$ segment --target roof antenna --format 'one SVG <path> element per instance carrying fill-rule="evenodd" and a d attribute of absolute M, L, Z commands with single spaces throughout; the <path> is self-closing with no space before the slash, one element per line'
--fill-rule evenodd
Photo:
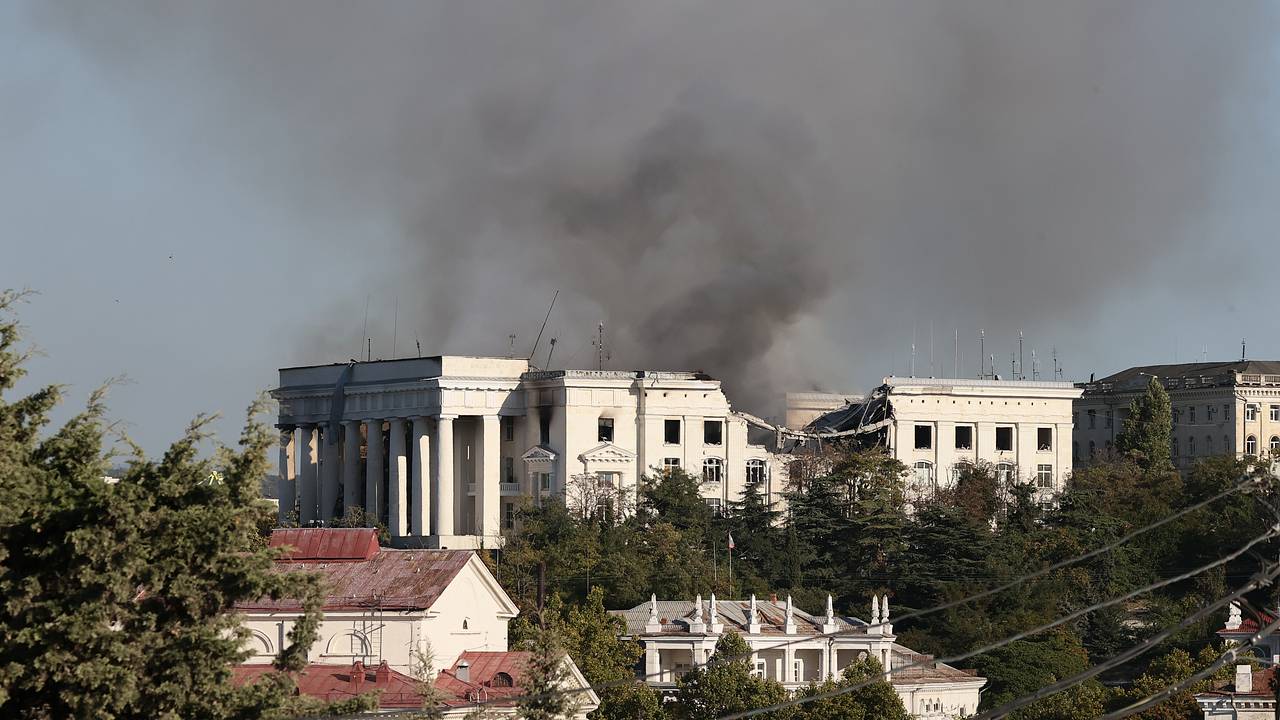
<path fill-rule="evenodd" d="M 1243 363 L 1246 359 L 1246 342 L 1244 338 L 1242 338 L 1241 349 L 1241 360 Z"/>
<path fill-rule="evenodd" d="M 547 359 L 545 369 L 550 369 L 551 358 L 554 351 L 555 346 L 557 342 L 557 338 L 551 337 L 549 343 L 550 345 Z"/>
<path fill-rule="evenodd" d="M 980 328 L 980 366 L 979 379 L 985 379 L 986 374 L 985 371 L 986 356 L 985 349 L 985 330 Z"/>
<path fill-rule="evenodd" d="M 395 359 L 396 342 L 398 330 L 398 296 L 395 297 L 393 316 L 393 340 L 391 352 L 391 359 Z"/>
<path fill-rule="evenodd" d="M 514 343 L 517 335 L 513 333 L 509 335 L 509 348 L 507 356 L 508 360 L 509 359 L 514 357 Z"/>
<path fill-rule="evenodd" d="M 536 338 L 527 360 L 532 361 L 534 357 L 542 335 L 544 331 L 557 298 L 560 290 L 556 290 L 538 334 Z"/>
<path fill-rule="evenodd" d="M 603 361 L 611 359 L 611 353 L 607 348 L 603 337 L 604 329 L 604 323 L 600 322 L 598 326 L 598 333 L 597 337 L 593 342 L 597 351 L 597 370 L 603 370 Z"/>
<path fill-rule="evenodd" d="M 420 341 L 415 335 L 415 345 L 417 350 L 417 354 L 418 358 L 421 358 L 421 350 Z"/>
<path fill-rule="evenodd" d="M 368 338 L 367 329 L 368 310 L 370 298 L 370 294 L 367 294 L 364 315 L 364 320 L 362 330 L 362 346 L 365 345 Z"/>

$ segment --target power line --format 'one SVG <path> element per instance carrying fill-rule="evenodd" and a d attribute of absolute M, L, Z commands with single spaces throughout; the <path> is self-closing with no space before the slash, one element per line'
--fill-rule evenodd
<path fill-rule="evenodd" d="M 1280 524 L 1255 537 L 1236 551 L 1182 575 L 1156 582 L 1121 595 L 1072 612 L 1035 628 L 1012 635 L 974 650 L 944 658 L 921 661 L 898 667 L 885 669 L 891 673 L 937 663 L 951 664 L 994 650 L 1069 622 L 1092 612 L 1112 606 L 1146 593 L 1187 579 L 1236 559 L 1258 544 L 1280 535 Z M 814 701 L 842 695 L 868 686 L 883 679 L 877 677 L 833 691 L 793 699 L 774 705 L 722 716 L 716 720 L 742 720 L 758 714 L 780 710 Z"/>

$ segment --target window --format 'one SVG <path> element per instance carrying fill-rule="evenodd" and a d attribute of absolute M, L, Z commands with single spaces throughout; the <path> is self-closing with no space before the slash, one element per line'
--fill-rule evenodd
<path fill-rule="evenodd" d="M 681 421 L 677 419 L 666 419 L 664 422 L 664 443 L 673 445 L 680 443 L 681 431 L 680 425 Z"/>
<path fill-rule="evenodd" d="M 551 474 L 544 472 L 542 473 L 538 473 L 539 487 L 542 491 L 550 491 L 551 487 Z"/>
<path fill-rule="evenodd" d="M 1231 404 L 1223 404 L 1223 420 L 1228 422 L 1231 418 Z"/>
<path fill-rule="evenodd" d="M 719 483 L 723 478 L 723 461 L 719 458 L 706 458 L 703 462 L 702 478 L 704 483 Z"/>
<path fill-rule="evenodd" d="M 973 428 L 970 426 L 955 426 L 955 448 L 958 449 L 968 450 L 972 449 L 972 444 Z"/>
<path fill-rule="evenodd" d="M 1114 414 L 1112 410 L 1108 409 L 1105 414 L 1105 428 L 1109 429 L 1113 427 Z"/>
<path fill-rule="evenodd" d="M 1014 465 L 1011 463 L 1004 462 L 996 464 L 996 477 L 998 482 L 1007 485 L 1011 485 L 1014 477 Z"/>
<path fill-rule="evenodd" d="M 668 475 L 681 468 L 681 460 L 677 457 L 668 457 L 663 459 L 663 472 Z"/>
<path fill-rule="evenodd" d="M 1213 405 L 1206 405 L 1206 416 L 1207 422 L 1211 423 L 1215 421 L 1217 409 L 1217 407 Z"/>
<path fill-rule="evenodd" d="M 1271 436 L 1269 443 L 1269 449 L 1273 455 L 1280 453 L 1280 436 Z"/>
<path fill-rule="evenodd" d="M 512 676 L 505 672 L 500 671 L 494 675 L 490 683 L 491 687 L 513 687 L 513 680 Z"/>
<path fill-rule="evenodd" d="M 1206 435 L 1205 438 L 1205 455 L 1212 455 L 1214 451 L 1213 448 L 1213 440 L 1212 436 Z"/>
<path fill-rule="evenodd" d="M 621 483 L 621 472 L 597 472 L 597 484 L 600 489 L 613 489 L 619 487 Z"/>
<path fill-rule="evenodd" d="M 509 530 L 514 529 L 515 509 L 515 504 L 512 502 L 503 502 L 503 527 Z"/>
<path fill-rule="evenodd" d="M 1196 406 L 1193 405 L 1188 407 L 1188 422 L 1192 424 L 1196 423 Z"/>
<path fill-rule="evenodd" d="M 804 680 L 804 661 L 800 658 L 795 658 L 793 661 L 793 680 L 798 682 Z"/>
<path fill-rule="evenodd" d="M 1280 422 L 1280 405 L 1269 405 L 1269 419 L 1273 422 Z"/>
<path fill-rule="evenodd" d="M 598 421 L 598 441 L 603 442 L 613 442 L 614 438 L 614 422 L 613 418 L 600 417 Z"/>
<path fill-rule="evenodd" d="M 1256 421 L 1258 413 L 1258 405 L 1254 404 L 1246 404 L 1246 410 L 1245 421 Z"/>
<path fill-rule="evenodd" d="M 1040 451 L 1048 451 L 1052 449 L 1052 428 L 1045 427 L 1041 427 L 1037 429 L 1037 449 Z"/>
<path fill-rule="evenodd" d="M 704 502 L 716 517 L 723 515 L 723 504 L 721 498 L 703 498 Z"/>
<path fill-rule="evenodd" d="M 746 462 L 746 483 L 750 485 L 759 485 L 765 482 L 767 475 L 767 466 L 764 460 L 756 459 L 751 459 Z"/>
<path fill-rule="evenodd" d="M 950 479 L 952 486 L 958 484 L 963 476 L 967 473 L 972 473 L 974 467 L 973 463 L 966 461 L 961 461 L 951 466 L 950 473 Z"/>
<path fill-rule="evenodd" d="M 722 445 L 723 426 L 723 422 L 716 420 L 708 420 L 703 422 L 704 428 L 704 445 Z"/>
<path fill-rule="evenodd" d="M 545 408 L 539 411 L 539 430 L 540 444 L 545 445 L 550 445 L 550 431 L 551 419 L 550 410 Z"/>
<path fill-rule="evenodd" d="M 1053 489 L 1053 465 L 1049 464 L 1037 464 L 1036 483 L 1037 487 L 1043 489 Z"/>
<path fill-rule="evenodd" d="M 923 490 L 932 487 L 934 482 L 934 467 L 932 463 L 925 461 L 919 461 L 914 464 L 914 471 L 915 483 L 918 490 Z"/>
<path fill-rule="evenodd" d="M 1091 440 L 1088 447 L 1089 451 L 1089 457 L 1091 458 L 1095 455 L 1096 451 L 1096 443 Z"/>
<path fill-rule="evenodd" d="M 996 451 L 1013 451 L 1013 427 L 996 427 Z"/>
<path fill-rule="evenodd" d="M 1088 425 L 1088 429 L 1096 429 L 1096 409 L 1090 409 L 1087 411 Z"/>
<path fill-rule="evenodd" d="M 916 450 L 925 449 L 932 449 L 933 445 L 932 440 L 932 427 L 929 425 L 920 425 L 918 424 L 914 426 L 914 446 Z"/>
<path fill-rule="evenodd" d="M 1223 437 L 1223 452 L 1228 453 L 1232 452 L 1232 444 L 1229 437 L 1225 434 Z"/>
<path fill-rule="evenodd" d="M 507 483 L 512 483 L 516 482 L 515 477 L 514 457 L 503 457 L 503 471 L 502 482 Z"/>
<path fill-rule="evenodd" d="M 1250 455 L 1257 455 L 1257 438 L 1251 435 L 1246 438 L 1245 447 L 1245 454 Z"/>
<path fill-rule="evenodd" d="M 1180 457 L 1180 448 L 1179 441 L 1177 437 L 1173 437 L 1171 440 L 1171 453 L 1173 457 Z"/>
<path fill-rule="evenodd" d="M 1196 456 L 1196 445 L 1194 436 L 1190 436 L 1187 440 L 1187 452 L 1188 456 Z"/>
<path fill-rule="evenodd" d="M 514 441 L 514 434 L 515 418 L 510 416 L 503 416 L 501 420 L 503 429 L 504 439 L 507 441 Z"/>
<path fill-rule="evenodd" d="M 1079 454 L 1080 446 L 1078 441 L 1073 441 L 1072 448 L 1072 457 L 1073 461 L 1079 461 Z"/>
<path fill-rule="evenodd" d="M 757 658 L 753 660 L 752 675 L 758 678 L 764 679 L 766 676 L 766 660 Z"/>

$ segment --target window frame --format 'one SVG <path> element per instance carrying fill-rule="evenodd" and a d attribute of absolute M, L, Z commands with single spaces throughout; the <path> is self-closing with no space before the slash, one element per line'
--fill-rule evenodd
<path fill-rule="evenodd" d="M 713 420 L 703 420 L 703 444 L 707 446 L 713 446 L 718 447 L 724 445 L 724 425 L 723 421 L 717 419 Z M 715 440 L 708 439 L 714 434 Z M 714 433 L 710 432 L 714 429 Z"/>
<path fill-rule="evenodd" d="M 613 443 L 615 438 L 615 423 L 612 417 L 602 416 L 598 418 L 597 437 L 597 442 L 602 442 Z"/>
<path fill-rule="evenodd" d="M 1016 445 L 1015 428 L 1011 425 L 996 426 L 995 431 L 995 448 L 997 452 L 1013 452 Z M 1002 431 L 1007 433 L 1008 438 L 1007 446 L 1002 447 L 1001 438 Z"/>
<path fill-rule="evenodd" d="M 1051 452 L 1054 446 L 1053 437 L 1053 427 L 1037 427 L 1037 452 Z M 1047 442 L 1044 441 L 1047 434 Z"/>
<path fill-rule="evenodd" d="M 702 483 L 723 483 L 724 479 L 724 462 L 722 458 L 716 457 L 705 457 L 702 463 Z"/>
<path fill-rule="evenodd" d="M 959 450 L 964 450 L 968 451 L 973 449 L 974 443 L 974 435 L 975 429 L 973 425 L 967 425 L 957 424 L 955 428 L 954 449 Z M 967 439 L 963 445 L 960 436 L 961 431 L 967 432 Z"/>
<path fill-rule="evenodd" d="M 933 426 L 929 424 L 913 423 L 913 446 L 915 450 L 934 450 Z M 928 436 L 925 438 L 927 445 L 921 445 L 921 436 L 922 431 Z"/>
<path fill-rule="evenodd" d="M 1245 442 L 1245 455 L 1257 456 L 1258 442 L 1256 436 L 1252 435 L 1247 435 Z"/>
<path fill-rule="evenodd" d="M 751 458 L 746 460 L 745 467 L 745 483 L 749 485 L 762 485 L 766 483 L 768 478 L 768 464 L 765 460 L 757 458 Z M 753 479 L 753 475 L 758 475 L 758 477 Z"/>
<path fill-rule="evenodd" d="M 1038 463 L 1035 479 L 1036 485 L 1038 489 L 1047 490 L 1052 490 L 1054 487 L 1054 464 Z"/>
<path fill-rule="evenodd" d="M 682 420 L 675 418 L 664 418 L 664 445 L 673 446 L 677 446 L 681 444 L 682 434 Z M 673 435 L 675 439 L 672 440 Z"/>

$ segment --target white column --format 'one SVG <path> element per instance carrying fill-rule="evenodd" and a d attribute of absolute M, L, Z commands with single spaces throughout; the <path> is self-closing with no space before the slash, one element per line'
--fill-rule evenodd
<path fill-rule="evenodd" d="M 385 492 L 382 488 L 382 480 L 384 472 L 384 454 L 382 430 L 382 419 L 365 421 L 366 439 L 366 470 L 365 493 L 365 509 L 375 520 L 380 521 L 386 501 Z"/>
<path fill-rule="evenodd" d="M 299 522 L 303 527 L 317 520 L 318 497 L 318 478 L 319 460 L 318 435 L 315 426 L 303 426 L 298 429 L 299 437 L 297 443 L 299 456 L 297 463 L 299 492 Z"/>
<path fill-rule="evenodd" d="M 325 425 L 320 435 L 321 451 L 322 460 L 320 469 L 321 479 L 320 505 L 318 518 L 324 521 L 328 521 L 334 518 L 334 509 L 339 499 L 339 475 L 340 467 L 338 438 L 336 437 L 337 429 Z"/>
<path fill-rule="evenodd" d="M 389 454 L 388 512 L 388 530 L 391 537 L 400 537 L 407 534 L 407 518 L 406 495 L 408 475 L 408 458 L 406 454 L 405 420 L 401 418 L 389 419 Z"/>
<path fill-rule="evenodd" d="M 480 535 L 495 537 L 500 535 L 500 465 L 501 461 L 500 444 L 500 423 L 498 415 L 483 415 L 481 419 L 478 459 L 479 463 L 477 485 L 478 526 Z"/>
<path fill-rule="evenodd" d="M 343 497 L 343 516 L 350 507 L 361 507 L 360 496 L 361 492 L 360 481 L 360 423 L 356 421 L 344 421 L 343 426 L 343 464 L 342 475 Z"/>
<path fill-rule="evenodd" d="M 794 648 L 791 646 L 784 647 L 783 683 L 795 682 L 797 679 L 794 673 Z"/>
<path fill-rule="evenodd" d="M 415 417 L 412 421 L 412 451 L 413 455 L 411 481 L 410 531 L 413 536 L 424 536 L 429 534 L 428 525 L 430 514 L 430 466 L 431 462 L 430 441 L 428 430 L 428 419 L 424 417 Z"/>
<path fill-rule="evenodd" d="M 454 499 L 454 487 L 455 481 L 453 457 L 454 449 L 453 422 L 455 415 L 441 415 L 438 419 L 436 433 L 431 436 L 434 465 L 431 493 L 433 500 L 432 530 L 435 535 L 442 536 L 453 535 L 455 514 Z"/>
<path fill-rule="evenodd" d="M 294 430 L 280 432 L 279 441 L 280 448 L 279 457 L 280 466 L 277 492 L 278 500 L 278 517 L 281 524 L 289 520 L 295 509 L 296 503 L 297 479 L 294 452 L 295 447 L 294 436 Z"/>
<path fill-rule="evenodd" d="M 656 647 L 654 643 L 645 643 L 645 683 L 652 683 L 658 680 L 657 676 L 661 672 L 660 655 L 660 650 Z"/>

